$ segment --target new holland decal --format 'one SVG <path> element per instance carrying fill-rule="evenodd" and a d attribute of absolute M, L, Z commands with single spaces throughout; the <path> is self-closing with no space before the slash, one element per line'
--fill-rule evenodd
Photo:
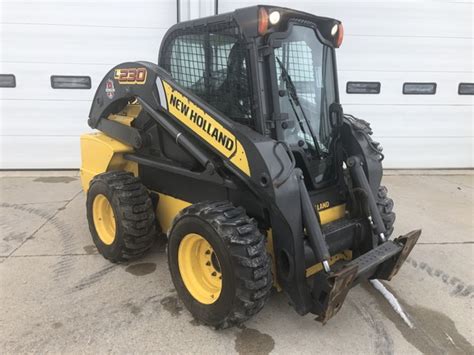
<path fill-rule="evenodd" d="M 126 84 L 133 85 L 137 84 L 140 85 L 145 84 L 147 76 L 147 72 L 146 68 L 122 68 L 118 69 L 115 69 L 114 75 L 114 79 L 118 81 L 119 84 Z"/>
<path fill-rule="evenodd" d="M 326 209 L 330 207 L 330 203 L 329 201 L 325 201 L 323 202 L 317 203 L 316 206 L 317 211 L 320 211 Z"/>
<path fill-rule="evenodd" d="M 157 85 L 162 105 L 169 113 L 193 131 L 221 154 L 227 158 L 238 168 L 246 174 L 250 176 L 250 171 L 247 157 L 242 145 L 233 134 L 215 119 L 169 84 L 163 80 L 157 79 Z"/>

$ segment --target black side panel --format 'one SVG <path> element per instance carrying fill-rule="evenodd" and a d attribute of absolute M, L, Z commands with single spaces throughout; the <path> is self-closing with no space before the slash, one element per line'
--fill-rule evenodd
<path fill-rule="evenodd" d="M 193 203 L 204 201 L 217 201 L 228 200 L 228 195 L 227 190 L 224 186 L 220 186 L 211 182 L 202 181 L 185 176 L 180 174 L 176 174 L 159 169 L 143 165 L 139 165 L 139 175 L 143 183 L 148 189 L 159 192 Z"/>
<path fill-rule="evenodd" d="M 166 132 L 160 131 L 162 140 L 162 144 L 161 148 L 163 153 L 167 158 L 180 163 L 185 166 L 192 170 L 199 168 L 199 164 L 196 159 L 193 158 L 187 151 L 180 147 L 170 135 Z"/>
<path fill-rule="evenodd" d="M 118 112 L 126 106 L 128 102 L 136 97 L 140 97 L 149 103 L 156 110 L 159 106 L 159 98 L 155 83 L 157 75 L 157 65 L 147 62 L 126 62 L 118 65 L 111 69 L 103 79 L 97 89 L 89 115 L 89 126 L 96 128 L 99 121 L 102 118 L 108 117 L 109 114 Z"/>

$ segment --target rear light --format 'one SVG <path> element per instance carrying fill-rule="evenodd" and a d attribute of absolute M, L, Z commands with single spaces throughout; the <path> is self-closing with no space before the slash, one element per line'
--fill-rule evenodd
<path fill-rule="evenodd" d="M 335 47 L 338 48 L 341 46 L 343 40 L 344 34 L 344 29 L 342 24 L 341 23 L 336 27 L 338 27 L 337 29 Z"/>
<path fill-rule="evenodd" d="M 258 32 L 261 36 L 262 35 L 266 33 L 268 29 L 269 21 L 268 13 L 265 8 L 261 8 L 259 9 L 258 24 Z"/>

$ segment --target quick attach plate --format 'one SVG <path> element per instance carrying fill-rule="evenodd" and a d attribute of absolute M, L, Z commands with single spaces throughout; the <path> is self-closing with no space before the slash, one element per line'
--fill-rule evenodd
<path fill-rule="evenodd" d="M 356 278 L 358 269 L 356 265 L 352 265 L 344 268 L 339 271 L 330 274 L 327 280 L 328 285 L 330 285 L 330 291 L 326 298 L 326 306 L 322 313 L 315 319 L 320 321 L 324 324 L 340 310 L 355 278 Z M 320 296 L 324 297 L 324 293 Z"/>

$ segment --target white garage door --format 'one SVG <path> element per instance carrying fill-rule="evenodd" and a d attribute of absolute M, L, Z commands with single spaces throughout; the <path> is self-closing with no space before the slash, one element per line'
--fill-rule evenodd
<path fill-rule="evenodd" d="M 344 23 L 345 37 L 341 48 L 337 51 L 341 100 L 345 111 L 372 123 L 375 138 L 382 143 L 386 157 L 384 167 L 401 168 L 450 168 L 473 167 L 474 95 L 458 95 L 459 83 L 474 83 L 473 4 L 468 2 L 410 1 L 395 2 L 391 1 L 305 1 L 271 0 L 272 5 L 290 7 L 322 16 L 337 18 Z M 380 94 L 346 94 L 346 82 L 371 82 L 380 83 Z M 436 83 L 436 92 L 432 95 L 403 95 L 403 83 L 420 83 Z M 231 11 L 235 8 L 254 5 L 254 1 L 219 0 L 219 13 Z M 429 89 L 433 87 L 427 85 L 422 88 Z"/>
<path fill-rule="evenodd" d="M 346 111 L 371 122 L 377 139 L 384 145 L 386 157 L 385 166 L 395 168 L 458 168 L 473 167 L 473 149 L 474 95 L 458 95 L 459 83 L 473 83 L 473 4 L 464 2 L 415 2 L 294 1 L 272 0 L 274 5 L 289 6 L 319 15 L 334 17 L 343 21 L 346 34 L 342 48 L 338 50 L 339 82 L 342 102 Z M 0 74 L 15 74 L 16 88 L 0 88 L 1 141 L 0 168 L 77 168 L 80 164 L 78 136 L 89 129 L 86 123 L 91 102 L 96 86 L 110 67 L 123 61 L 144 60 L 156 62 L 160 41 L 166 30 L 176 19 L 176 0 L 101 1 L 57 0 L 1 0 L 1 39 Z M 91 77 L 92 88 L 88 90 L 51 89 L 50 79 L 51 75 L 70 75 Z M 182 0 L 182 13 L 211 14 L 214 0 Z M 404 83 L 434 83 L 437 91 L 431 95 L 406 95 L 402 89 Z M 359 88 L 371 83 L 380 83 L 380 92 L 376 94 L 346 94 L 346 82 L 355 82 Z M 254 1 L 219 0 L 219 13 L 231 11 L 238 7 L 254 5 Z M 423 88 L 432 89 L 434 84 Z"/>
<path fill-rule="evenodd" d="M 176 22 L 176 0 L 137 0 L 133 1 L 107 0 L 96 1 L 76 0 L 0 0 L 1 21 L 0 32 L 0 74 L 13 74 L 17 85 L 12 88 L 0 88 L 1 148 L 1 168 L 76 168 L 80 167 L 79 135 L 88 130 L 87 121 L 91 102 L 97 86 L 110 68 L 120 62 L 138 60 L 156 62 L 161 39 L 168 28 Z M 90 77 L 92 89 L 52 89 L 50 79 L 52 75 L 81 76 Z M 2 76 L 1 80 L 5 83 L 12 77 Z"/>

